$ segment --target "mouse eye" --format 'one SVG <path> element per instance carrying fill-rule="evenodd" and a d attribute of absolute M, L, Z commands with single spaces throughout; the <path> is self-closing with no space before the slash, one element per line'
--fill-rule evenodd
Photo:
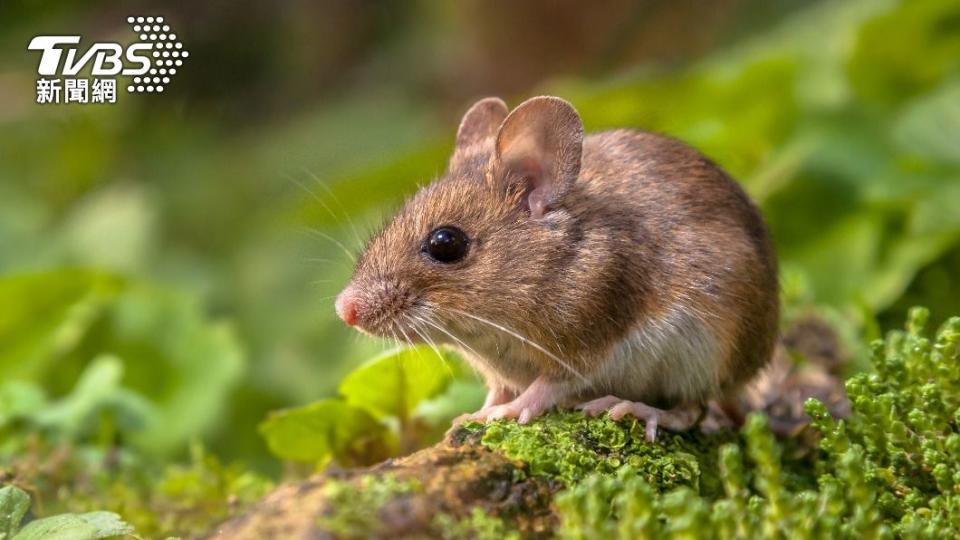
<path fill-rule="evenodd" d="M 432 230 L 428 236 L 423 250 L 433 259 L 442 263 L 452 263 L 460 260 L 466 255 L 469 242 L 469 239 L 465 233 L 456 227 L 446 226 Z"/>

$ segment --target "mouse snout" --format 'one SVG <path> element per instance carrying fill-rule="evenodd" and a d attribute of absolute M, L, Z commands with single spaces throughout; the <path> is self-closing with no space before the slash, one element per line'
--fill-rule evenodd
<path fill-rule="evenodd" d="M 336 299 L 335 304 L 336 313 L 347 325 L 352 326 L 356 325 L 358 316 L 358 307 L 359 301 L 355 289 L 351 286 L 349 286 L 341 292 Z"/>
<path fill-rule="evenodd" d="M 376 335 L 391 336 L 403 322 L 405 312 L 413 304 L 413 297 L 409 289 L 396 279 L 385 279 L 372 281 L 352 282 L 337 297 L 335 303 L 336 313 L 344 323 L 359 330 Z"/>

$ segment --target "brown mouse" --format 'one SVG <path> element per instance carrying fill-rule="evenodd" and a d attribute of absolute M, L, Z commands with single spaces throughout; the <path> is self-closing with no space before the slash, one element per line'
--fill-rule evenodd
<path fill-rule="evenodd" d="M 348 324 L 375 335 L 413 341 L 437 342 L 458 348 L 484 378 L 490 390 L 483 408 L 465 419 L 517 418 L 522 424 L 552 407 L 576 407 L 594 415 L 606 410 L 615 419 L 630 414 L 645 421 L 648 439 L 655 438 L 657 424 L 676 431 L 695 425 L 708 401 L 730 399 L 772 356 L 778 328 L 778 270 L 771 241 L 760 212 L 737 183 L 698 151 L 671 138 L 630 128 L 585 135 L 581 119 L 571 103 L 555 97 L 535 97 L 510 112 L 501 99 L 479 100 L 463 117 L 446 175 L 418 191 L 368 244 L 347 287 L 336 299 L 337 314 Z"/>

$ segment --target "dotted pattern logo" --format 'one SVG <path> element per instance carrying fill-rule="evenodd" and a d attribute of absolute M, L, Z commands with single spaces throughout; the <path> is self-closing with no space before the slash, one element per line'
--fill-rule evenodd
<path fill-rule="evenodd" d="M 132 84 L 127 86 L 127 91 L 131 93 L 162 93 L 189 54 L 169 25 L 165 24 L 163 16 L 130 16 L 127 20 L 134 32 L 138 34 L 140 42 L 152 44 L 152 63 L 148 72 L 140 76 L 133 77 Z"/>

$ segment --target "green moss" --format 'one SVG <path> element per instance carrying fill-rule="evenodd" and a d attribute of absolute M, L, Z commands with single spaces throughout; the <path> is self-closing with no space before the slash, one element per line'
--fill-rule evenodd
<path fill-rule="evenodd" d="M 702 460 L 704 453 L 698 454 L 699 471 L 716 470 L 721 488 L 717 496 L 696 488 L 696 482 L 651 480 L 650 467 L 660 463 L 684 463 L 689 454 L 688 437 L 675 437 L 664 444 L 664 452 L 652 460 L 619 456 L 615 462 L 607 459 L 612 450 L 602 443 L 577 444 L 578 435 L 557 436 L 548 428 L 523 433 L 523 428 L 506 429 L 508 436 L 484 434 L 483 442 L 521 459 L 543 460 L 558 456 L 565 464 L 556 470 L 543 463 L 538 467 L 567 481 L 569 487 L 557 496 L 556 505 L 562 521 L 557 534 L 563 538 L 835 538 L 948 538 L 960 535 L 960 340 L 960 318 L 949 319 L 932 340 L 923 333 L 929 313 L 922 309 L 913 309 L 904 332 L 895 332 L 873 346 L 873 372 L 853 376 L 846 385 L 854 412 L 847 420 L 832 420 L 823 404 L 811 400 L 806 407 L 821 438 L 818 452 L 806 466 L 817 477 L 814 486 L 799 480 L 780 443 L 774 439 L 763 416 L 751 416 L 742 432 L 742 442 L 720 445 L 716 463 Z M 648 457 L 652 450 L 617 431 L 608 423 L 598 427 L 617 448 L 612 453 L 637 452 Z M 570 483 L 595 464 L 597 471 L 581 480 Z M 692 447 L 711 453 L 712 440 Z M 559 448 L 538 448 L 536 444 L 559 444 Z M 574 418 L 558 420 L 569 429 Z M 573 457 L 578 452 L 586 452 L 586 457 Z"/>
<path fill-rule="evenodd" d="M 399 480 L 393 474 L 371 475 L 362 476 L 358 482 L 330 480 L 323 487 L 327 511 L 318 521 L 318 526 L 334 534 L 339 538 L 369 538 L 386 532 L 386 524 L 378 516 L 387 505 L 397 501 L 404 496 L 422 491 L 422 485 L 414 480 Z"/>
<path fill-rule="evenodd" d="M 439 537 L 445 540 L 471 539 L 476 540 L 518 540 L 522 537 L 518 532 L 509 530 L 508 525 L 501 519 L 486 512 L 480 508 L 474 508 L 469 517 L 458 519 L 448 514 L 442 513 L 437 515 L 433 521 L 433 525 Z"/>
<path fill-rule="evenodd" d="M 820 467 L 825 481 L 838 482 L 849 496 L 846 510 L 850 517 L 849 528 L 872 530 L 886 528 L 904 537 L 954 537 L 960 534 L 960 434 L 960 318 L 955 317 L 944 323 L 932 340 L 924 331 L 929 315 L 926 309 L 914 308 L 910 313 L 905 331 L 891 332 L 884 341 L 877 341 L 872 346 L 873 372 L 856 375 L 847 381 L 847 390 L 855 412 L 848 420 L 834 421 L 826 415 L 821 403 L 810 402 L 807 409 L 823 437 Z"/>
<path fill-rule="evenodd" d="M 480 443 L 509 457 L 527 463 L 530 474 L 552 478 L 570 486 L 595 473 L 611 475 L 627 465 L 639 476 L 662 491 L 684 486 L 709 495 L 720 491 L 720 485 L 716 473 L 716 457 L 719 446 L 737 437 L 730 433 L 708 436 L 695 432 L 679 434 L 661 432 L 655 443 L 645 441 L 643 423 L 633 419 L 617 422 L 606 417 L 588 418 L 580 413 L 567 412 L 544 416 L 525 426 L 511 421 L 499 421 L 484 425 L 471 423 L 464 426 L 469 438 L 477 439 Z"/>
<path fill-rule="evenodd" d="M 179 464 L 170 464 L 161 468 L 152 463 L 138 461 L 134 455 L 121 451 L 103 453 L 90 448 L 75 448 L 52 446 L 38 440 L 9 472 L 0 467 L 0 487 L 9 479 L 29 490 L 34 499 L 33 513 L 40 518 L 60 514 L 85 514 L 98 511 L 107 511 L 118 514 L 145 538 L 164 538 L 171 535 L 184 538 L 204 537 L 214 525 L 244 512 L 273 488 L 273 482 L 238 463 L 225 464 L 198 445 L 192 445 L 189 462 Z"/>

